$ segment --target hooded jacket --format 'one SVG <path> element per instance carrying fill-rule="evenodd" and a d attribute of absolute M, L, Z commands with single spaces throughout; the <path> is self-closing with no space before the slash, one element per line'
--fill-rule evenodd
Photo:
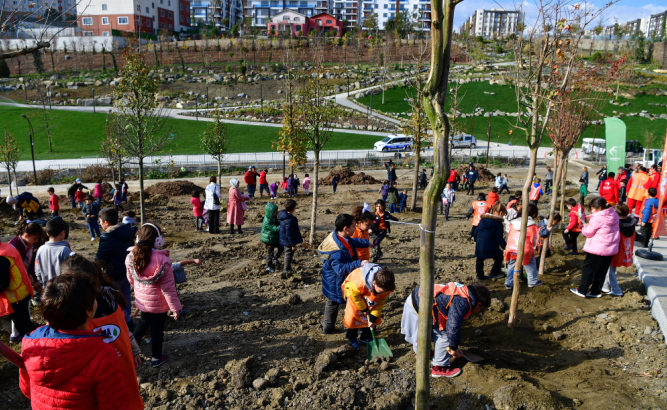
<path fill-rule="evenodd" d="M 281 210 L 278 215 L 278 220 L 280 224 L 279 237 L 279 244 L 288 247 L 297 245 L 303 242 L 298 223 L 298 219 L 293 215 L 284 210 Z"/>
<path fill-rule="evenodd" d="M 137 229 L 130 226 L 129 224 L 120 223 L 110 227 L 104 232 L 100 236 L 99 248 L 95 256 L 95 261 L 102 264 L 107 274 L 115 281 L 119 281 L 126 278 L 127 271 L 125 265 L 125 259 L 128 253 L 127 249 L 134 245 L 134 239 Z"/>
<path fill-rule="evenodd" d="M 318 252 L 323 261 L 322 272 L 322 286 L 323 294 L 329 299 L 337 303 L 345 303 L 342 292 L 341 286 L 347 276 L 355 269 L 361 267 L 361 260 L 358 260 L 358 256 L 356 251 L 356 247 L 365 248 L 369 247 L 369 241 L 364 239 L 347 238 L 347 241 L 352 250 L 351 254 L 339 238 L 335 231 L 328 235 L 318 248 Z"/>
<path fill-rule="evenodd" d="M 140 311 L 150 313 L 163 313 L 169 311 L 176 312 L 180 311 L 182 307 L 176 291 L 175 282 L 172 267 L 172 262 L 169 257 L 169 250 L 152 250 L 149 264 L 143 271 L 139 272 L 134 268 L 133 255 L 132 251 L 134 247 L 128 249 L 129 253 L 126 258 L 127 278 L 134 289 L 135 299 L 135 305 Z"/>
<path fill-rule="evenodd" d="M 22 355 L 27 371 L 20 371 L 20 387 L 25 396 L 31 400 L 32 408 L 40 410 L 54 409 L 87 410 L 129 410 L 129 403 L 118 357 L 114 347 L 104 343 L 100 334 L 87 331 L 58 331 L 46 325 L 25 336 L 22 346 Z"/>
<path fill-rule="evenodd" d="M 275 211 L 279 208 L 273 202 L 270 202 L 265 205 L 265 213 L 262 225 L 260 240 L 266 244 L 271 245 L 278 245 L 280 241 L 280 226 L 277 220 L 274 216 Z"/>
<path fill-rule="evenodd" d="M 229 188 L 229 199 L 227 213 L 227 223 L 231 225 L 236 225 L 240 226 L 244 224 L 244 215 L 245 211 L 242 204 L 246 201 L 250 200 L 250 197 L 241 193 L 237 187 L 233 186 Z"/>
<path fill-rule="evenodd" d="M 503 218 L 499 216 L 488 214 L 482 214 L 480 222 L 474 234 L 475 242 L 475 257 L 483 259 L 494 259 L 503 257 L 503 251 L 506 247 L 506 243 L 503 237 L 504 231 Z"/>
<path fill-rule="evenodd" d="M 582 233 L 587 239 L 583 249 L 585 252 L 602 256 L 611 256 L 616 254 L 618 250 L 618 246 L 620 239 L 620 232 L 619 219 L 618 215 L 614 209 L 610 207 L 588 216 L 589 222 L 582 230 Z"/>
<path fill-rule="evenodd" d="M 372 293 L 373 285 L 377 272 L 382 271 L 382 266 L 372 263 L 366 263 L 361 269 L 361 274 L 364 286 L 360 287 L 358 283 L 351 279 L 355 276 L 354 272 L 348 275 L 348 279 L 344 281 L 343 288 L 346 298 L 350 300 L 360 312 L 369 309 L 369 321 L 377 324 L 376 319 L 380 318 L 385 302 L 391 291 L 388 291 L 377 295 L 375 304 L 370 303 L 366 297 Z"/>

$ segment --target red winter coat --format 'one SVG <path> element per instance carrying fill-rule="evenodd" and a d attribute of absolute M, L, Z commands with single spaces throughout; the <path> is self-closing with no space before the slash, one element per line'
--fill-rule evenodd
<path fill-rule="evenodd" d="M 268 183 L 267 180 L 266 175 L 267 174 L 263 171 L 259 173 L 259 183 L 260 185 L 264 185 Z"/>
<path fill-rule="evenodd" d="M 48 325 L 39 328 L 23 338 L 22 355 L 27 371 L 20 371 L 20 388 L 27 398 L 31 400 L 32 408 L 40 410 L 60 409 L 79 410 L 129 410 L 129 402 L 119 360 L 114 348 L 104 342 L 100 334 L 87 331 L 57 331 Z"/>

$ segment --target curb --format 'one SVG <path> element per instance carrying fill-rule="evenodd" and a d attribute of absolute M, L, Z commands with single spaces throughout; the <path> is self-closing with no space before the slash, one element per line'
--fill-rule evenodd
<path fill-rule="evenodd" d="M 646 288 L 647 292 L 646 298 L 651 302 L 651 311 L 652 315 L 658 323 L 663 336 L 663 339 L 667 345 L 667 292 L 665 292 L 666 287 L 661 285 L 659 280 L 645 271 L 636 255 L 633 254 L 633 264 L 636 266 L 639 279 L 643 282 Z"/>

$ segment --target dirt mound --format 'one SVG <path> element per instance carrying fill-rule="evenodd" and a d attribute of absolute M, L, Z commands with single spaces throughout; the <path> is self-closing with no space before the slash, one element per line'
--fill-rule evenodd
<path fill-rule="evenodd" d="M 334 177 L 334 176 L 338 175 L 339 179 L 339 185 L 360 185 L 379 184 L 380 181 L 362 172 L 356 174 L 348 168 L 343 168 L 330 171 L 328 176 L 319 180 L 319 184 L 330 185 Z"/>
<path fill-rule="evenodd" d="M 176 196 L 191 195 L 194 190 L 198 190 L 203 191 L 204 189 L 188 181 L 173 181 L 169 182 L 161 182 L 154 185 L 144 190 L 145 193 L 151 196 L 156 195 L 164 195 L 168 197 Z"/>
<path fill-rule="evenodd" d="M 476 169 L 479 175 L 479 182 L 490 182 L 495 181 L 495 175 L 490 172 L 487 168 L 481 166 L 477 166 Z M 459 175 L 463 175 L 469 170 L 469 166 L 466 164 L 460 164 L 456 170 Z"/>

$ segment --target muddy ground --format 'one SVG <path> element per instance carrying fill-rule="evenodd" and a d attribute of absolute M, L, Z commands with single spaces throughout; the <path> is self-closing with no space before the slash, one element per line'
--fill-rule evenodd
<path fill-rule="evenodd" d="M 148 219 L 162 226 L 174 261 L 197 257 L 204 260 L 203 267 L 187 268 L 188 282 L 177 287 L 184 307 L 182 319 L 168 322 L 164 350 L 171 360 L 157 370 L 144 363 L 137 373 L 147 409 L 246 409 L 277 408 L 323 409 L 411 409 L 415 386 L 414 376 L 415 356 L 399 331 L 404 300 L 418 281 L 419 231 L 412 226 L 395 224 L 383 245 L 386 257 L 380 261 L 397 274 L 397 287 L 385 306 L 379 336 L 387 340 L 395 355 L 389 364 L 367 363 L 365 348 L 356 353 L 346 350 L 340 310 L 338 334 L 321 335 L 321 323 L 324 298 L 321 293 L 320 259 L 312 248 L 304 247 L 297 252 L 294 275 L 286 278 L 264 271 L 264 246 L 258 241 L 266 197 L 250 202 L 243 234 L 231 236 L 225 228 L 220 236 L 195 231 L 188 197 L 156 197 L 149 206 Z M 461 344 L 488 360 L 476 365 L 457 358 L 453 364 L 464 369 L 462 375 L 454 379 L 432 379 L 432 408 L 443 409 L 663 409 L 667 408 L 665 344 L 644 300 L 645 290 L 630 268 L 620 270 L 619 280 L 626 295 L 622 298 L 580 299 L 567 290 L 579 282 L 583 256 L 574 257 L 564 254 L 562 236 L 554 235 L 554 256 L 548 259 L 544 286 L 532 289 L 522 287 L 516 328 L 507 329 L 508 307 L 511 294 L 499 280 L 487 282 L 494 299 L 493 307 L 465 322 Z M 470 226 L 464 215 L 472 198 L 460 192 L 447 223 L 441 216 L 437 226 L 436 273 L 438 283 L 451 281 L 474 282 L 474 243 L 467 238 Z M 320 196 L 317 245 L 331 229 L 336 215 L 362 203 L 376 201 L 379 185 L 341 186 L 334 196 L 328 186 Z M 18 389 L 18 370 L 6 362 L 0 362 L 0 402 L 5 409 L 27 409 L 30 405 Z M 98 242 L 91 243 L 83 218 L 76 212 L 60 211 L 73 227 L 70 241 L 74 251 L 93 257 Z M 305 238 L 309 224 L 311 198 L 299 197 L 297 212 Z M 12 236 L 14 218 L 2 213 L 0 227 L 3 242 Z M 420 214 L 399 214 L 400 220 L 418 222 Z M 142 347 L 144 357 L 150 358 L 150 344 L 145 340 Z M 265 379 L 257 391 L 251 383 L 260 377 Z M 399 188 L 409 185 L 406 175 L 399 180 Z M 7 343 L 9 333 L 2 331 L 0 340 Z M 42 321 L 35 309 L 32 316 Z"/>

